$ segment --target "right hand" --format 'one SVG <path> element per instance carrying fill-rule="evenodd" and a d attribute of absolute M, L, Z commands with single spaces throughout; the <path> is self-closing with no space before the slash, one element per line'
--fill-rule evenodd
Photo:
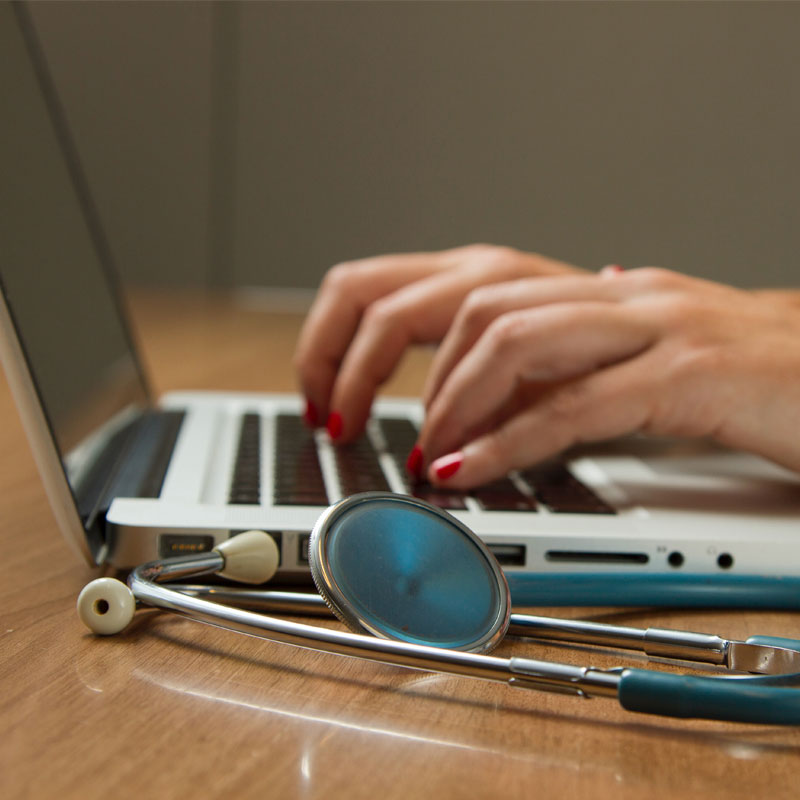
<path fill-rule="evenodd" d="M 800 420 L 800 315 L 787 294 L 756 293 L 658 268 L 641 268 L 628 271 L 509 282 L 476 290 L 463 305 L 430 369 L 426 416 L 417 445 L 430 482 L 451 488 L 468 489 L 548 458 L 576 444 L 606 440 L 633 433 L 686 438 L 710 438 L 727 447 L 752 452 L 800 472 L 800 447 L 796 434 Z"/>
<path fill-rule="evenodd" d="M 578 268 L 559 261 L 505 247 L 486 245 L 472 245 L 438 252 L 385 255 L 337 265 L 327 272 L 301 333 L 294 361 L 307 402 L 306 420 L 312 425 L 325 424 L 336 442 L 348 442 L 362 432 L 378 387 L 390 377 L 406 348 L 412 344 L 437 343 L 443 339 L 463 301 L 471 291 L 479 287 L 508 280 L 582 272 Z"/>

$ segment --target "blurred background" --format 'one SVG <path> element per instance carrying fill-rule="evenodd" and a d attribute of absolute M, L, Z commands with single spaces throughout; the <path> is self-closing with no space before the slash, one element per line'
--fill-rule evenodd
<path fill-rule="evenodd" d="M 119 267 L 129 285 L 312 288 L 335 262 L 382 252 L 443 248 L 480 240 L 534 250 L 585 266 L 656 264 L 745 286 L 798 284 L 800 169 L 800 3 L 729 2 L 375 2 L 149 3 L 37 2 L 30 7 Z"/>

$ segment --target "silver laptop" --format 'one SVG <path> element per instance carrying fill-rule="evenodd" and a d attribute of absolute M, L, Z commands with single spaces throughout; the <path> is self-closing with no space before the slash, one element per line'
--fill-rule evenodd
<path fill-rule="evenodd" d="M 308 578 L 307 537 L 322 508 L 355 491 L 384 490 L 416 494 L 448 509 L 484 538 L 506 571 L 516 605 L 609 605 L 642 604 L 797 607 L 800 603 L 800 478 L 755 457 L 696 444 L 634 439 L 577 451 L 465 494 L 409 484 L 403 466 L 422 417 L 418 402 L 384 399 L 377 404 L 366 435 L 356 444 L 333 448 L 323 432 L 310 432 L 302 423 L 299 397 L 205 392 L 177 393 L 153 401 L 123 314 L 106 241 L 33 31 L 21 6 L 0 6 L 0 47 L 6 62 L 1 78 L 8 118 L 0 136 L 3 178 L 0 199 L 0 353 L 61 531 L 88 562 L 126 568 L 154 558 L 207 549 L 248 528 L 266 530 L 278 541 L 281 557 L 279 576 L 289 582 Z"/>

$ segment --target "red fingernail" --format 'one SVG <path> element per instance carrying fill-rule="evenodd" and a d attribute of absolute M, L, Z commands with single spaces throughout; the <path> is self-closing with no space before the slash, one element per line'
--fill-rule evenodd
<path fill-rule="evenodd" d="M 423 462 L 423 454 L 421 448 L 417 445 L 415 445 L 408 456 L 406 463 L 406 470 L 409 475 L 416 479 L 420 479 Z"/>
<path fill-rule="evenodd" d="M 332 440 L 336 440 L 341 436 L 343 428 L 343 422 L 341 414 L 336 411 L 330 413 L 326 425 L 327 433 Z"/>
<path fill-rule="evenodd" d="M 311 400 L 307 399 L 305 412 L 303 418 L 306 424 L 310 427 L 314 428 L 318 426 L 319 422 L 319 416 L 318 411 L 315 405 Z"/>
<path fill-rule="evenodd" d="M 601 275 L 611 275 L 620 273 L 624 271 L 623 267 L 617 264 L 612 264 L 604 266 L 601 270 Z"/>
<path fill-rule="evenodd" d="M 464 459 L 463 453 L 457 452 L 442 457 L 437 460 L 431 465 L 438 480 L 446 480 L 454 475 L 458 471 L 462 464 Z"/>

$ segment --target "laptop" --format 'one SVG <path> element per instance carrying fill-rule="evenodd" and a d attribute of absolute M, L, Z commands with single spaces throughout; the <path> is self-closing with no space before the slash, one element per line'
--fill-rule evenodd
<path fill-rule="evenodd" d="M 0 49 L 5 55 L 1 83 L 9 121 L 0 135 L 3 180 L 0 197 L 0 354 L 57 521 L 65 537 L 88 563 L 126 569 L 155 558 L 208 550 L 229 537 L 250 529 L 265 530 L 277 540 L 281 556 L 278 580 L 296 582 L 309 580 L 307 549 L 310 530 L 322 510 L 345 495 L 374 490 L 413 493 L 447 509 L 482 537 L 504 567 L 516 605 L 608 605 L 649 604 L 768 607 L 800 607 L 800 477 L 758 458 L 698 443 L 633 438 L 576 450 L 465 494 L 410 483 L 403 466 L 423 416 L 418 401 L 379 399 L 364 437 L 350 446 L 332 446 L 325 433 L 304 427 L 299 396 L 182 392 L 153 399 L 125 317 L 108 246 L 25 6 L 0 5 Z"/>

